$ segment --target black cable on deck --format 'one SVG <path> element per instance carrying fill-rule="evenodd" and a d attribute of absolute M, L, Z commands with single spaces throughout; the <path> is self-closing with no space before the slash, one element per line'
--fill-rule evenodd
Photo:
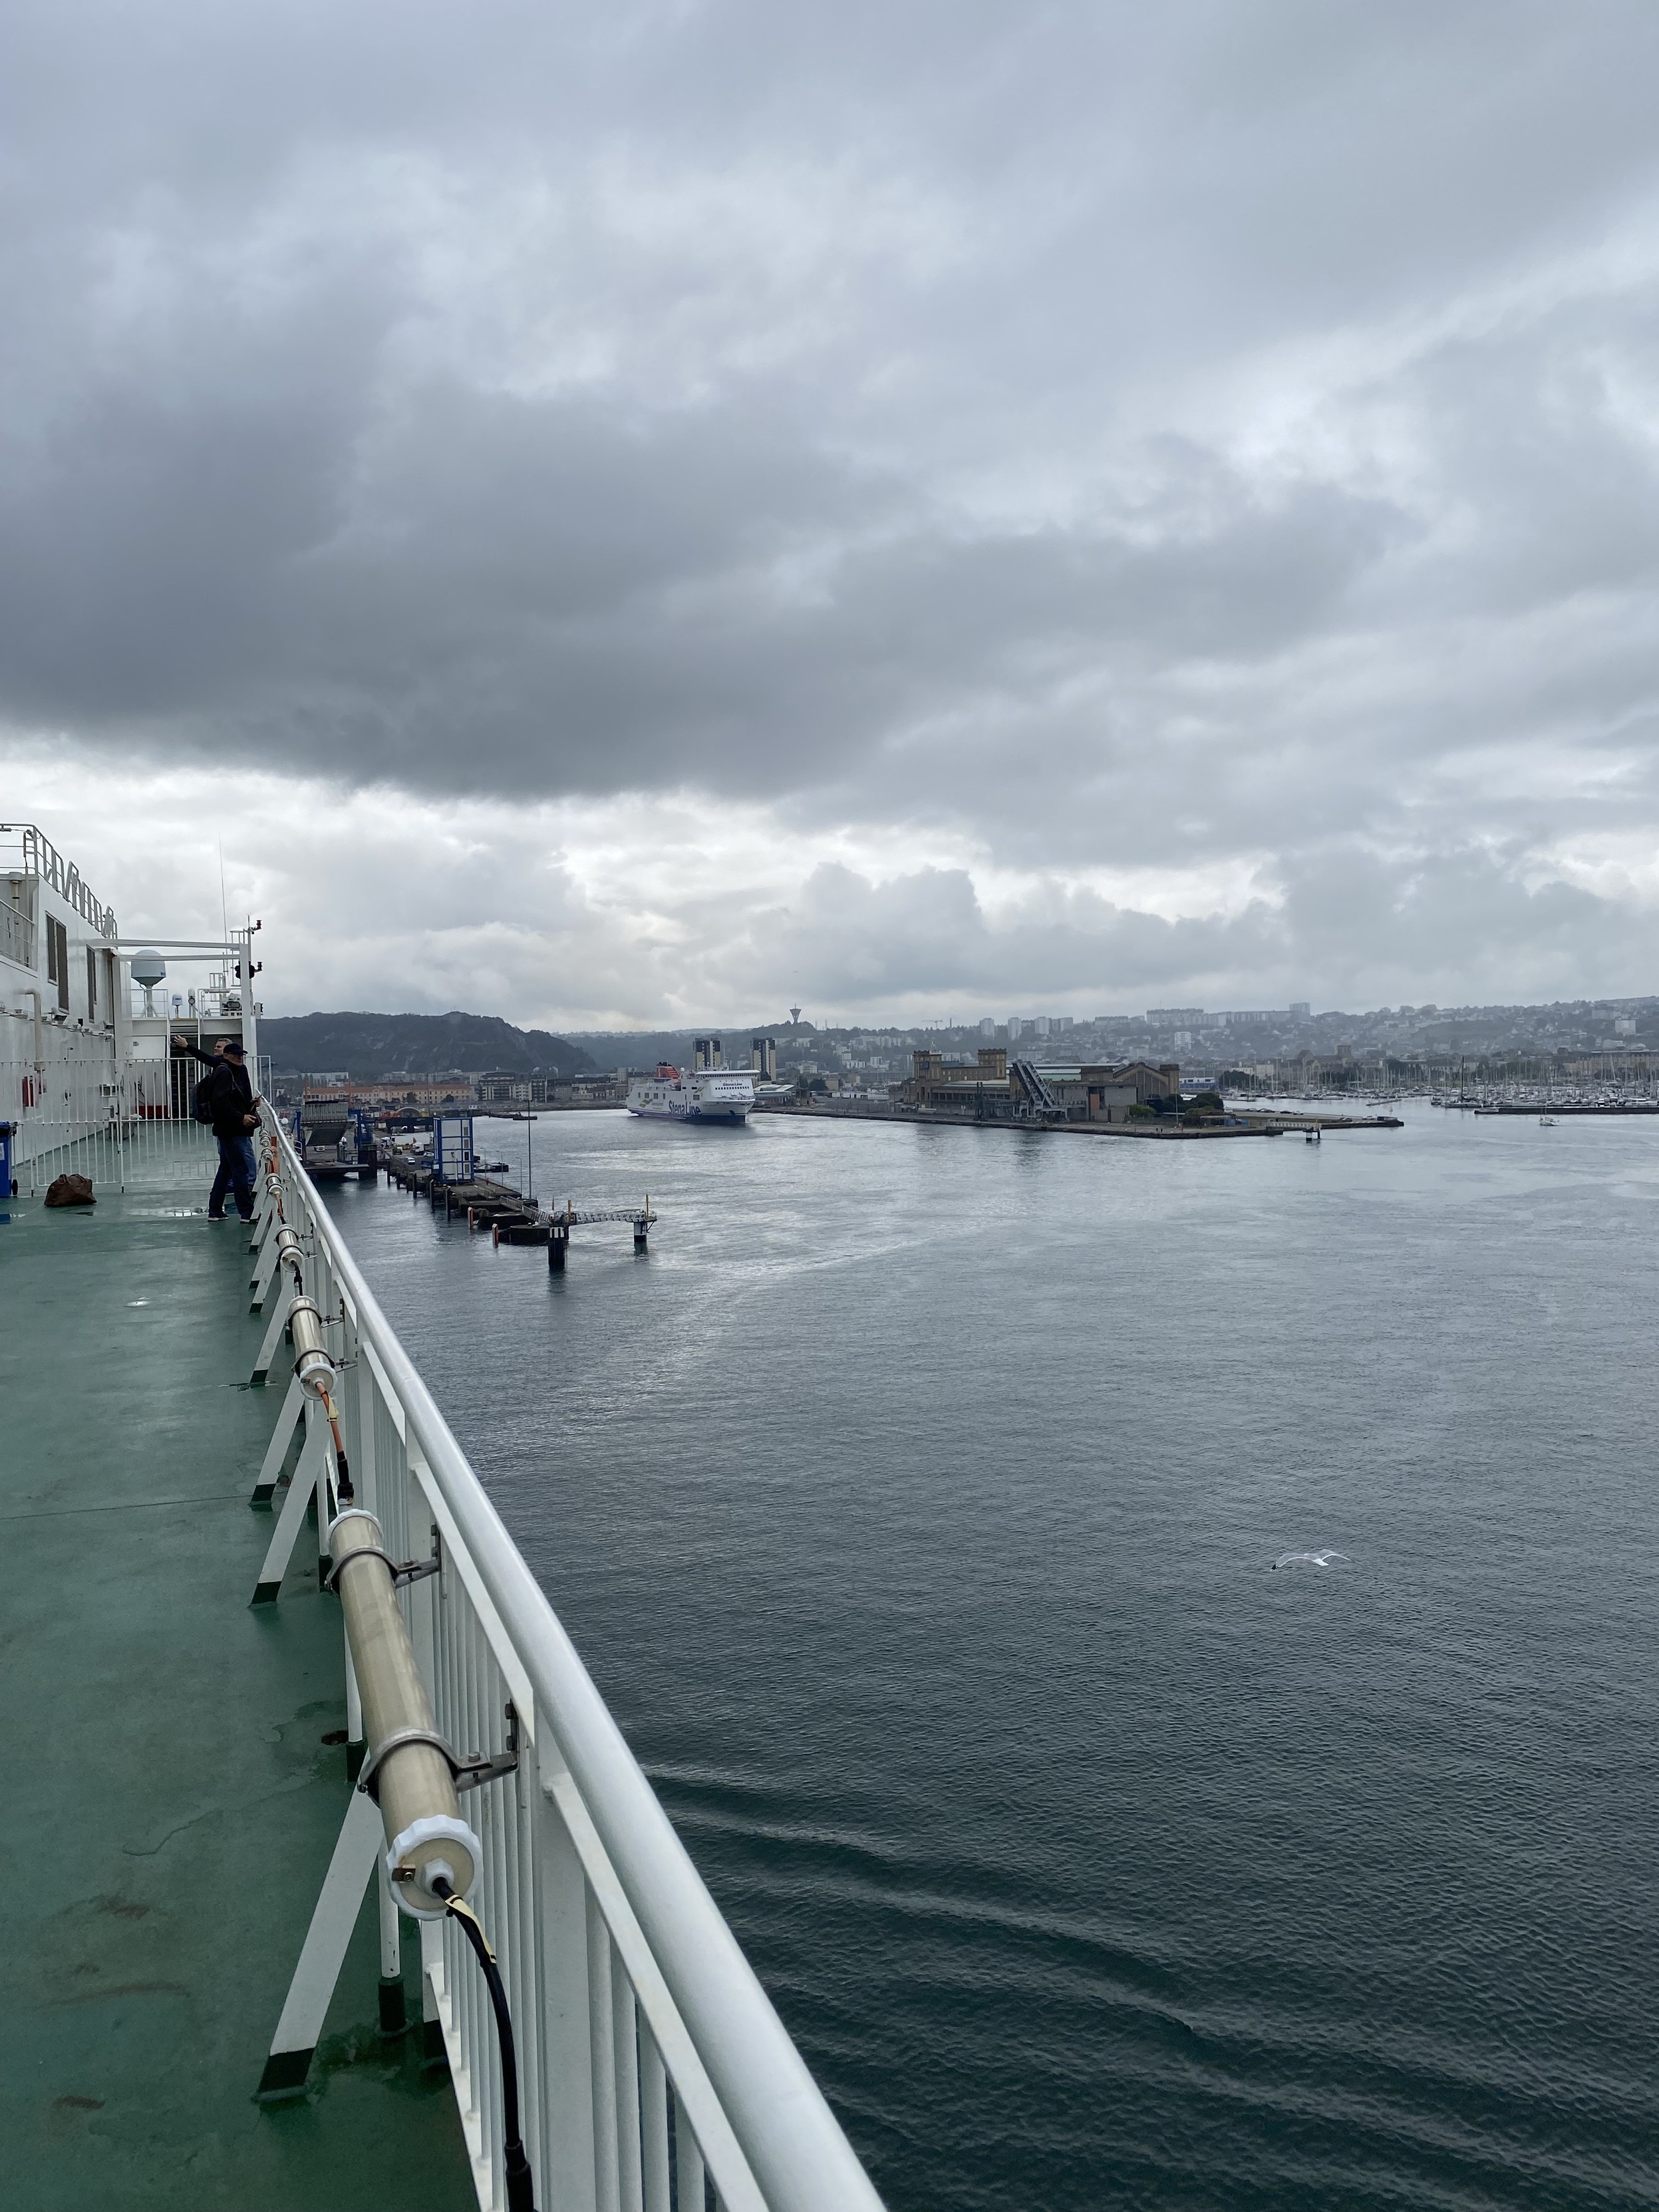
<path fill-rule="evenodd" d="M 507 2212 L 534 2212 L 533 2179 L 520 2135 L 516 2049 L 506 1994 L 495 1961 L 476 1914 L 454 1893 L 448 1881 L 440 1875 L 431 1884 L 432 1891 L 444 1900 L 447 1914 L 460 1925 L 485 1977 L 495 2018 L 501 2063 L 504 2130 L 504 2155 Z"/>

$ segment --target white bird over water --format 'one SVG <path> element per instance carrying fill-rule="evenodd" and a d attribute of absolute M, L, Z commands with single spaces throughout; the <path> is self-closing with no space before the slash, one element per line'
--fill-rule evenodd
<path fill-rule="evenodd" d="M 1332 1549 L 1288 1553 L 1273 1562 L 1274 1569 L 1285 1568 L 1298 1564 L 1310 1564 L 1324 1569 L 1334 1560 L 1346 1560 L 1350 1556 Z"/>

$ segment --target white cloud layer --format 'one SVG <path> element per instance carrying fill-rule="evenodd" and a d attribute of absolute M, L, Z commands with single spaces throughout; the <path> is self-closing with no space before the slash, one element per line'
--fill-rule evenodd
<path fill-rule="evenodd" d="M 36 814 L 134 921 L 180 927 L 179 901 L 216 908 L 219 826 L 234 892 L 265 915 L 271 1004 L 461 1005 L 571 1026 L 732 1017 L 785 1004 L 868 1017 L 1002 1007 L 1515 999 L 1656 988 L 1659 161 L 1650 121 L 1659 20 L 1646 6 L 1294 0 L 1012 11 L 958 1 L 807 12 L 734 4 L 241 6 L 21 3 L 5 29 L 7 319 L 0 442 L 10 548 L 0 629 L 8 812 Z"/>
<path fill-rule="evenodd" d="M 94 788 L 77 750 L 24 744 L 14 758 L 42 822 L 135 936 L 217 933 L 222 848 L 228 913 L 261 918 L 264 1002 L 273 1013 L 333 1007 L 441 1011 L 460 1006 L 552 1029 L 672 1026 L 780 1015 L 797 1000 L 817 1019 L 917 1020 L 1043 1006 L 1082 1014 L 1167 1003 L 1283 1004 L 1299 993 L 1312 966 L 1330 981 L 1320 1002 L 1360 1006 L 1419 1000 L 1547 999 L 1642 988 L 1659 900 L 1659 867 L 1635 838 L 1537 850 L 1468 842 L 1453 852 L 1402 851 L 1345 836 L 1318 850 L 1164 872 L 1006 866 L 965 835 L 873 826 L 789 825 L 771 807 L 681 793 L 538 801 L 520 806 L 191 764 L 161 769 L 100 763 Z"/>

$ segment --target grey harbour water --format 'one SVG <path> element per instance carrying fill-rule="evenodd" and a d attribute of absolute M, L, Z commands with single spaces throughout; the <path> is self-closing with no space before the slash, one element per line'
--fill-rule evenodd
<path fill-rule="evenodd" d="M 895 2212 L 1071 2212 L 1085 2207 L 1619 2207 L 1659 2204 L 1659 1796 L 1652 1367 L 1659 1125 L 1475 1120 L 1420 1107 L 1401 1132 L 1219 1144 L 1164 1144 L 776 1117 L 707 1131 L 565 1113 L 534 1123 L 537 1193 L 617 1205 L 649 1192 L 662 1219 L 643 1258 L 622 1225 L 577 1231 L 565 1278 L 385 1187 L 335 1192 L 337 1218 Z M 483 1157 L 521 1159 L 525 1124 L 479 1122 Z"/>

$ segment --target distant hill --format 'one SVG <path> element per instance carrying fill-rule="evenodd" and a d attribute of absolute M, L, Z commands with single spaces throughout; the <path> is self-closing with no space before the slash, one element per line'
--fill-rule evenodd
<path fill-rule="evenodd" d="M 258 1042 L 279 1074 L 346 1071 L 356 1079 L 374 1080 L 398 1073 L 422 1078 L 492 1071 L 565 1075 L 590 1071 L 596 1064 L 583 1048 L 542 1030 L 522 1030 L 501 1018 L 454 1012 L 438 1016 L 344 1012 L 261 1019 Z"/>

